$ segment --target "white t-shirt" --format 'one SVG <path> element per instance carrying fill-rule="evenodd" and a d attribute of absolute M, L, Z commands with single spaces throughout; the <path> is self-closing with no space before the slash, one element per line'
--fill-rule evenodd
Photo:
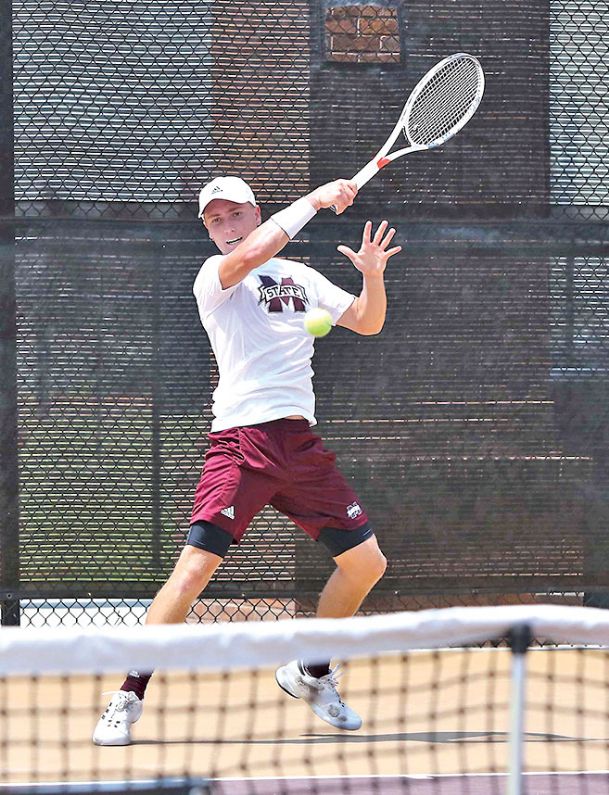
<path fill-rule="evenodd" d="M 314 338 L 305 331 L 303 323 L 305 311 L 317 307 L 326 308 L 335 324 L 356 297 L 333 284 L 320 273 L 302 263 L 274 258 L 250 272 L 242 282 L 223 290 L 217 273 L 223 256 L 215 255 L 206 260 L 195 280 L 193 289 L 202 323 L 207 333 L 219 367 L 220 379 L 213 396 L 213 414 L 212 431 L 270 421 L 290 415 L 302 415 L 312 424 L 316 423 L 311 361 L 314 350 Z"/>

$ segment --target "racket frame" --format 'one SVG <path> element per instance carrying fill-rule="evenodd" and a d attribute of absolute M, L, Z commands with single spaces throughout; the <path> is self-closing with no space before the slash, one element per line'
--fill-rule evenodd
<path fill-rule="evenodd" d="M 358 188 L 362 187 L 381 169 L 398 158 L 413 152 L 431 149 L 440 146 L 462 129 L 475 113 L 483 96 L 485 85 L 484 73 L 478 59 L 467 53 L 460 52 L 450 55 L 439 62 L 422 77 L 412 91 L 391 133 L 384 144 L 375 155 L 353 178 Z M 477 63 L 479 78 L 479 82 L 475 98 L 468 112 L 448 133 L 429 144 L 413 144 L 408 137 L 406 125 L 413 105 L 421 92 L 438 71 L 442 69 L 447 63 L 465 57 Z M 409 142 L 410 146 L 388 153 L 402 131 Z"/>

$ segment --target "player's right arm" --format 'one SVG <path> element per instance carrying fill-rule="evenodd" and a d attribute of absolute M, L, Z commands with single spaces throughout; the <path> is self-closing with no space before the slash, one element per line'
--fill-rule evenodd
<path fill-rule="evenodd" d="M 281 251 L 290 239 L 321 209 L 334 207 L 339 214 L 352 204 L 357 193 L 357 188 L 354 182 L 340 179 L 321 186 L 270 218 L 252 230 L 242 242 L 232 251 L 224 255 L 218 269 L 219 279 L 224 290 L 239 283 L 253 270 L 266 262 Z"/>

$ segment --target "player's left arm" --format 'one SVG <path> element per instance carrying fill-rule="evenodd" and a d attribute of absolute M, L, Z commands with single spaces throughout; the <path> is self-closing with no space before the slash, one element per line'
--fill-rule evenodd
<path fill-rule="evenodd" d="M 339 251 L 349 258 L 353 265 L 362 273 L 363 281 L 362 290 L 360 294 L 338 320 L 336 324 L 363 335 L 371 335 L 378 334 L 384 325 L 387 303 L 384 279 L 385 268 L 390 257 L 401 251 L 401 246 L 388 248 L 395 234 L 395 228 L 389 228 L 388 221 L 382 221 L 376 233 L 372 236 L 372 222 L 368 221 L 365 225 L 359 251 L 355 252 L 347 246 L 341 245 L 337 247 Z"/>

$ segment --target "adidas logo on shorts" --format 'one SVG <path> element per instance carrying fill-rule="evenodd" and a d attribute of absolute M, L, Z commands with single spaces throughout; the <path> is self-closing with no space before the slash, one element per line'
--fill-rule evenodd
<path fill-rule="evenodd" d="M 235 519 L 235 511 L 234 506 L 230 506 L 226 508 L 225 508 L 220 511 L 221 514 L 231 519 Z"/>

